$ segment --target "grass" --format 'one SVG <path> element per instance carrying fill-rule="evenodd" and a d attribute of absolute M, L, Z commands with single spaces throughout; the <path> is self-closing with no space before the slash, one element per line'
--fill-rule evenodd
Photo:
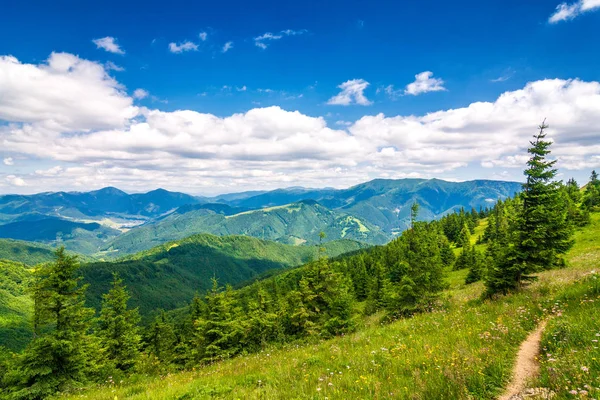
<path fill-rule="evenodd" d="M 600 321 L 600 276 L 597 272 L 586 276 L 583 285 L 579 285 L 570 289 L 552 305 L 556 317 L 549 322 L 542 339 L 541 369 L 540 377 L 534 385 L 548 388 L 556 394 L 555 399 L 596 398 L 600 397 Z"/>
<path fill-rule="evenodd" d="M 540 273 L 538 281 L 520 293 L 493 301 L 482 302 L 478 298 L 482 290 L 482 284 L 463 285 L 463 271 L 452 272 L 448 278 L 449 286 L 439 310 L 381 326 L 371 317 L 357 333 L 320 342 L 269 347 L 261 353 L 243 356 L 186 372 L 174 373 L 159 377 L 136 375 L 123 382 L 94 388 L 65 398 L 108 399 L 372 399 L 385 398 L 416 399 L 492 399 L 500 393 L 511 376 L 513 362 L 520 344 L 541 319 L 554 314 L 544 338 L 546 348 L 567 336 L 569 346 L 553 347 L 553 354 L 565 358 L 564 364 L 553 364 L 557 375 L 571 381 L 566 387 L 570 390 L 598 384 L 598 358 L 590 349 L 595 346 L 595 334 L 600 332 L 597 307 L 589 293 L 589 271 L 597 267 L 600 256 L 600 215 L 596 214 L 592 225 L 576 235 L 577 242 L 569 254 L 570 268 Z M 561 380 L 551 381 L 542 374 L 541 384 L 557 388 L 565 383 Z M 556 305 L 568 304 L 559 318 Z M 582 365 L 589 369 L 589 374 L 581 369 Z M 594 372 L 596 381 L 590 379 Z"/>

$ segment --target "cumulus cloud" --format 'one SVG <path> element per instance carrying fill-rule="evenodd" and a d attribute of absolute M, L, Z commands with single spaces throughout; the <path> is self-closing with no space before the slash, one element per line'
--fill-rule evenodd
<path fill-rule="evenodd" d="M 14 165 L 14 161 L 12 157 L 8 157 L 3 159 L 3 163 L 8 166 L 10 166 Z"/>
<path fill-rule="evenodd" d="M 231 41 L 225 43 L 222 49 L 222 53 L 226 53 L 228 51 L 233 48 L 233 42 Z"/>
<path fill-rule="evenodd" d="M 353 104 L 364 105 L 369 105 L 373 103 L 368 100 L 364 94 L 365 89 L 369 86 L 369 83 L 363 79 L 352 79 L 354 80 L 349 80 L 339 85 L 338 88 L 342 90 L 340 93 L 332 97 L 328 100 L 327 104 L 332 105 L 343 105 L 345 106 Z"/>
<path fill-rule="evenodd" d="M 308 32 L 306 29 L 296 30 L 287 29 L 275 34 L 268 32 L 254 38 L 255 45 L 262 49 L 266 49 L 268 46 L 268 42 L 282 39 L 285 36 L 293 36 L 300 35 L 304 34 Z"/>
<path fill-rule="evenodd" d="M 600 0 L 581 0 L 570 4 L 566 3 L 562 3 L 557 6 L 555 11 L 549 18 L 549 23 L 558 23 L 558 22 L 571 20 L 580 15 L 584 13 L 600 9 Z"/>
<path fill-rule="evenodd" d="M 106 37 L 92 40 L 97 47 L 105 50 L 105 51 L 117 54 L 121 54 L 121 55 L 125 54 L 125 51 L 121 49 L 121 48 L 116 42 L 116 38 L 108 36 Z"/>
<path fill-rule="evenodd" d="M 136 99 L 140 100 L 145 98 L 149 96 L 149 92 L 143 89 L 139 88 L 133 92 L 133 97 Z"/>
<path fill-rule="evenodd" d="M 103 65 L 82 59 L 74 55 L 65 53 L 52 53 L 46 62 L 38 65 L 20 63 L 16 58 L 9 56 L 0 56 L 0 119 L 9 122 L 33 124 L 38 132 L 45 130 L 55 130 L 67 132 L 78 131 L 88 131 L 97 129 L 126 126 L 139 110 L 132 105 L 132 99 L 126 94 L 122 85 L 108 75 Z"/>
<path fill-rule="evenodd" d="M 92 62 L 87 67 L 96 73 L 73 76 L 74 67 L 57 68 L 49 75 L 45 70 L 50 66 L 25 64 L 13 60 L 0 63 L 0 90 L 4 95 L 6 86 L 4 76 L 26 77 L 33 72 L 39 74 L 43 89 L 27 83 L 28 79 L 12 79 L 11 84 L 21 84 L 0 98 L 0 119 L 10 116 L 9 124 L 0 124 L 0 142 L 5 153 L 26 161 L 43 160 L 45 165 L 57 165 L 49 169 L 31 168 L 35 173 L 0 176 L 5 191 L 18 184 L 28 184 L 24 191 L 63 189 L 85 190 L 110 185 L 132 190 L 143 190 L 162 187 L 196 193 L 213 193 L 261 187 L 265 189 L 291 185 L 318 186 L 347 186 L 373 178 L 427 177 L 454 178 L 463 170 L 463 178 L 481 178 L 482 171 L 490 177 L 509 172 L 511 179 L 520 179 L 528 144 L 539 123 L 547 116 L 550 127 L 548 134 L 554 142 L 552 155 L 558 157 L 560 168 L 567 171 L 589 170 L 600 166 L 600 82 L 552 79 L 531 82 L 521 89 L 504 93 L 493 102 L 476 102 L 461 108 L 442 110 L 424 115 L 369 115 L 352 122 L 343 120 L 329 125 L 324 117 L 310 116 L 276 107 L 257 108 L 228 116 L 221 116 L 189 110 L 167 112 L 156 109 L 140 108 L 128 115 L 133 99 L 120 90 L 118 84 L 96 71 L 103 66 Z M 68 107 L 58 107 L 61 91 L 56 91 L 49 100 L 42 96 L 45 87 L 52 87 L 46 80 L 91 88 L 93 101 L 100 105 L 114 103 L 97 115 L 75 102 Z M 29 102 L 27 96 L 40 96 L 41 102 Z M 70 122 L 50 124 L 47 119 Z M 78 103 L 86 103 L 88 99 L 84 95 Z M 113 111 L 119 118 L 109 118 Z"/>
<path fill-rule="evenodd" d="M 208 36 L 207 32 L 201 32 L 199 35 L 200 40 L 202 41 L 206 41 Z"/>
<path fill-rule="evenodd" d="M 404 94 L 411 95 L 418 95 L 424 93 L 436 91 L 443 91 L 447 90 L 443 87 L 444 81 L 438 78 L 433 78 L 433 73 L 430 71 L 425 71 L 415 75 L 415 81 L 407 85 Z"/>
<path fill-rule="evenodd" d="M 192 51 L 197 51 L 198 49 L 198 45 L 192 42 L 188 41 L 185 41 L 179 44 L 174 42 L 169 43 L 169 51 L 172 53 L 178 54 L 183 52 Z"/>

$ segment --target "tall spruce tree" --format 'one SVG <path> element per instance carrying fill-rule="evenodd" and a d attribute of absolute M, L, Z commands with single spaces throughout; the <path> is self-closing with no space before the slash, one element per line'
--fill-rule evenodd
<path fill-rule="evenodd" d="M 117 274 L 113 274 L 113 280 L 112 287 L 108 293 L 104 295 L 99 319 L 98 320 L 98 330 L 97 334 L 100 340 L 100 344 L 107 360 L 111 364 L 117 369 L 124 371 L 131 369 L 135 364 L 139 356 L 140 338 L 138 325 L 140 318 L 137 309 L 128 309 L 127 304 L 130 297 L 122 281 Z"/>
<path fill-rule="evenodd" d="M 517 224 L 517 238 L 516 249 L 519 259 L 523 264 L 523 275 L 542 270 L 551 268 L 561 264 L 560 255 L 565 253 L 574 244 L 571 240 L 572 230 L 567 220 L 567 205 L 561 195 L 561 181 L 554 181 L 557 171 L 554 167 L 556 160 L 547 160 L 552 142 L 545 140 L 546 136 L 545 130 L 549 127 L 543 123 L 539 128 L 539 132 L 534 138 L 528 151 L 532 155 L 527 164 L 528 168 L 524 172 L 527 178 L 522 194 L 523 204 L 521 214 Z"/>
<path fill-rule="evenodd" d="M 65 391 L 78 386 L 87 381 L 89 376 L 95 372 L 95 366 L 98 354 L 94 341 L 89 332 L 94 311 L 84 306 L 84 297 L 87 285 L 81 285 L 78 274 L 79 264 L 76 257 L 68 255 L 62 246 L 55 253 L 56 260 L 39 268 L 36 272 L 32 296 L 34 300 L 34 323 L 35 337 L 25 350 L 21 358 L 13 388 L 17 389 L 12 398 L 42 399 L 58 391 Z"/>
<path fill-rule="evenodd" d="M 561 192 L 561 182 L 555 181 L 556 171 L 554 167 L 556 160 L 551 161 L 547 160 L 550 150 L 551 142 L 546 140 L 545 130 L 549 127 L 543 122 L 528 151 L 531 155 L 524 173 L 527 179 L 520 197 L 521 202 L 513 233 L 510 232 L 509 247 L 502 247 L 497 244 L 491 246 L 494 250 L 495 261 L 489 268 L 485 281 L 486 285 L 486 295 L 490 296 L 496 293 L 505 293 L 518 288 L 526 281 L 534 279 L 532 273 L 562 265 L 564 261 L 559 257 L 572 246 L 571 236 L 572 230 L 567 220 L 568 204 Z"/>

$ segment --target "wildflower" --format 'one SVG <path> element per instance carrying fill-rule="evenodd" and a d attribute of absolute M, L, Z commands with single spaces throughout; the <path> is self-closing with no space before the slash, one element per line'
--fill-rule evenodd
<path fill-rule="evenodd" d="M 582 371 L 587 373 L 588 371 L 589 373 L 589 368 L 584 366 L 582 366 L 581 369 Z"/>
<path fill-rule="evenodd" d="M 577 390 L 572 390 L 568 392 L 573 395 L 577 395 L 578 394 Z"/>
<path fill-rule="evenodd" d="M 321 391 L 321 388 L 319 387 L 315 390 L 320 391 Z"/>

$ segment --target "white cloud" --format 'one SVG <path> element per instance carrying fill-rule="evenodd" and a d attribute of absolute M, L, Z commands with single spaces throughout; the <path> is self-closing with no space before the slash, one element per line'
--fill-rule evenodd
<path fill-rule="evenodd" d="M 108 70 L 113 70 L 119 72 L 121 72 L 125 70 L 126 69 L 122 67 L 118 65 L 117 65 L 111 61 L 107 61 L 105 64 L 105 69 Z"/>
<path fill-rule="evenodd" d="M 139 110 L 132 105 L 132 99 L 126 94 L 122 85 L 108 75 L 103 65 L 82 59 L 74 55 L 65 53 L 52 53 L 46 62 L 41 64 L 22 64 L 16 58 L 9 56 L 0 56 L 0 120 L 18 123 L 32 124 L 38 132 L 57 130 L 66 132 L 91 130 L 126 126 Z"/>
<path fill-rule="evenodd" d="M 149 92 L 143 89 L 139 88 L 133 92 L 133 97 L 136 99 L 140 100 L 145 98 L 149 96 Z"/>
<path fill-rule="evenodd" d="M 173 42 L 169 43 L 169 51 L 173 53 L 180 53 L 190 51 L 197 51 L 198 49 L 198 45 L 194 43 L 189 41 L 188 41 L 183 42 L 178 44 Z"/>
<path fill-rule="evenodd" d="M 8 166 L 10 166 L 14 165 L 14 161 L 12 157 L 8 157 L 3 159 L 3 163 Z"/>
<path fill-rule="evenodd" d="M 247 88 L 245 84 L 244 86 L 240 87 L 236 87 L 236 90 L 240 92 L 248 91 L 247 90 Z"/>
<path fill-rule="evenodd" d="M 600 83 L 557 79 L 531 82 L 522 89 L 504 93 L 492 102 L 475 102 L 466 107 L 438 111 L 424 115 L 365 116 L 353 122 L 341 120 L 329 126 L 324 117 L 313 117 L 275 107 L 258 108 L 225 117 L 188 110 L 168 112 L 131 106 L 133 101 L 106 73 L 100 64 L 65 56 L 65 60 L 55 60 L 51 74 L 48 65 L 21 64 L 15 59 L 0 61 L 0 91 L 8 96 L 0 96 L 0 119 L 10 123 L 0 125 L 0 141 L 5 156 L 22 157 L 58 167 L 38 167 L 34 174 L 0 175 L 1 189 L 10 191 L 10 185 L 28 184 L 23 191 L 66 190 L 85 190 L 110 185 L 130 190 L 142 190 L 161 187 L 197 193 L 223 192 L 261 187 L 265 189 L 291 185 L 318 186 L 347 186 L 373 178 L 432 177 L 451 179 L 493 177 L 508 171 L 507 179 L 520 179 L 527 146 L 539 123 L 547 116 L 550 127 L 548 133 L 554 142 L 552 154 L 559 159 L 559 168 L 569 171 L 589 170 L 600 166 Z M 80 85 L 84 89 L 78 99 L 64 105 L 63 92 L 78 94 Z M 86 104 L 90 99 L 94 106 L 90 109 Z M 16 77 L 7 84 L 7 76 Z M 349 102 L 358 101 L 352 95 Z"/>
<path fill-rule="evenodd" d="M 231 41 L 225 43 L 222 49 L 222 53 L 226 53 L 228 51 L 233 48 L 233 42 Z"/>
<path fill-rule="evenodd" d="M 27 186 L 27 183 L 20 177 L 18 177 L 14 175 L 9 175 L 5 177 L 5 179 L 10 185 L 20 187 Z"/>
<path fill-rule="evenodd" d="M 201 41 L 205 41 L 207 40 L 207 36 L 208 36 L 207 32 L 201 32 L 199 35 L 199 37 Z"/>
<path fill-rule="evenodd" d="M 595 10 L 600 8 L 600 0 L 580 0 L 576 2 L 571 4 L 566 3 L 562 3 L 557 6 L 555 11 L 549 18 L 549 23 L 557 23 L 561 21 L 567 21 L 573 19 L 578 16 L 584 13 Z"/>
<path fill-rule="evenodd" d="M 349 80 L 343 83 L 338 86 L 342 91 L 328 100 L 327 104 L 332 105 L 349 105 L 353 104 L 364 105 L 369 105 L 373 103 L 368 100 L 364 94 L 365 89 L 369 86 L 369 82 L 362 79 L 352 79 L 354 80 Z"/>
<path fill-rule="evenodd" d="M 404 93 L 408 95 L 418 95 L 424 93 L 435 91 L 443 91 L 447 90 L 443 87 L 444 81 L 438 78 L 433 78 L 433 73 L 430 71 L 425 71 L 415 75 L 415 81 L 407 85 Z"/>
<path fill-rule="evenodd" d="M 254 38 L 255 45 L 262 49 L 266 49 L 269 41 L 279 40 L 286 36 L 293 36 L 300 35 L 304 34 L 308 32 L 306 29 L 296 30 L 287 29 L 275 34 L 268 32 Z"/>
<path fill-rule="evenodd" d="M 95 45 L 96 43 L 97 48 L 101 48 L 108 52 L 124 55 L 125 51 L 121 49 L 121 47 L 116 43 L 116 39 L 108 36 L 106 37 L 92 40 Z"/>

